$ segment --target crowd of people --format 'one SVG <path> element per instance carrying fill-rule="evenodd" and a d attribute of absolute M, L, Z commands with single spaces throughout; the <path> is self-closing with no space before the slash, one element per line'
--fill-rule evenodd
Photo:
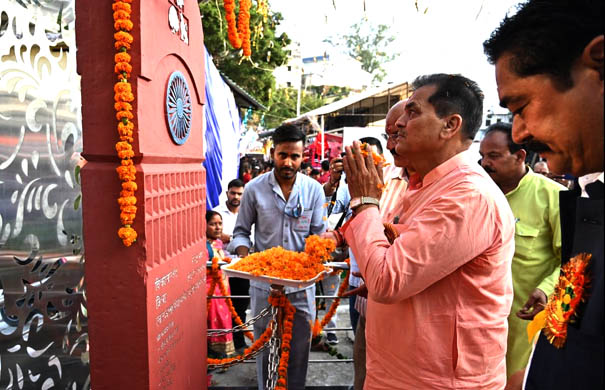
<path fill-rule="evenodd" d="M 604 64 L 603 3 L 599 1 L 528 0 L 514 16 L 507 16 L 484 44 L 484 52 L 495 67 L 500 103 L 514 114 L 512 124 L 498 123 L 489 127 L 481 143 L 479 165 L 468 150 L 482 122 L 483 93 L 477 83 L 462 75 L 434 74 L 419 76 L 413 83 L 414 94 L 390 108 L 384 129 L 394 166 L 382 167 L 356 142 L 346 148 L 343 156 L 327 162 L 315 181 L 311 168 L 302 165 L 305 133 L 295 125 L 282 125 L 273 133 L 272 169 L 245 184 L 237 179 L 228 186 L 227 203 L 215 209 L 222 217 L 222 232 L 216 230 L 217 215 L 209 210 L 207 235 L 214 253 L 224 246 L 241 257 L 276 246 L 302 252 L 306 236 L 317 234 L 331 239 L 350 255 L 352 272 L 349 280 L 350 316 L 355 335 L 353 389 L 603 389 L 603 241 Z M 288 299 L 296 307 L 287 380 L 289 389 L 304 389 L 315 309 L 315 286 L 285 289 Z M 269 304 L 270 285 L 253 281 L 249 287 L 251 313 L 256 315 Z M 268 373 L 267 351 L 257 357 L 258 388 L 263 390 Z M 328 230 L 325 216 L 330 213 L 343 213 L 335 229 Z M 246 280 L 230 282 L 233 295 L 249 290 Z M 361 140 L 381 155 L 379 135 Z M 528 151 L 539 152 L 541 160 L 530 168 L 525 161 Z M 253 326 L 256 338 L 264 331 L 268 321 L 259 321 Z M 248 302 L 242 300 L 238 312 L 243 319 Z M 529 325 L 540 332 L 527 334 Z M 574 185 L 552 179 L 572 180 Z M 243 338 L 234 347 L 246 345 Z"/>

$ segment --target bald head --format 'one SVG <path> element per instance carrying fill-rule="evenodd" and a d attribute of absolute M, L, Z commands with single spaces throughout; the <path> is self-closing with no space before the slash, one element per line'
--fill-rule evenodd
<path fill-rule="evenodd" d="M 546 162 L 547 161 L 540 161 L 536 162 L 533 169 L 534 169 L 534 172 L 547 176 L 549 172 L 548 166 Z"/>
<path fill-rule="evenodd" d="M 401 156 L 397 155 L 395 148 L 397 144 L 397 136 L 398 130 L 395 124 L 400 117 L 404 114 L 407 99 L 400 101 L 393 105 L 386 115 L 385 124 L 385 131 L 388 137 L 387 142 L 387 149 L 390 151 L 394 158 L 394 164 L 398 167 L 404 167 L 408 164 L 407 159 L 405 159 Z"/>
<path fill-rule="evenodd" d="M 394 105 L 391 108 L 388 112 L 386 116 L 386 126 L 387 134 L 389 134 L 389 127 L 393 127 L 396 134 L 397 130 L 395 127 L 395 123 L 400 116 L 403 115 L 407 99 L 398 102 Z"/>

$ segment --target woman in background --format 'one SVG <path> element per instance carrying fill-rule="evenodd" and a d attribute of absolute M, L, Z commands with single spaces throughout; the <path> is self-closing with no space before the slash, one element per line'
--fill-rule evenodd
<path fill-rule="evenodd" d="M 214 256 L 220 260 L 226 257 L 223 251 L 223 244 L 220 239 L 222 232 L 222 217 L 218 212 L 210 210 L 206 212 L 206 220 L 207 226 L 206 230 L 207 246 L 210 261 Z M 231 315 L 225 299 L 208 299 L 208 306 L 207 329 L 230 329 L 232 326 Z M 232 333 L 229 333 L 225 335 L 208 337 L 208 356 L 212 358 L 224 358 L 233 355 L 235 352 Z M 230 294 L 227 277 L 219 270 L 220 279 L 225 287 L 227 294 Z M 207 289 L 210 289 L 212 282 L 211 270 L 207 268 Z M 216 285 L 212 294 L 214 296 L 221 296 L 221 291 L 219 285 Z"/>

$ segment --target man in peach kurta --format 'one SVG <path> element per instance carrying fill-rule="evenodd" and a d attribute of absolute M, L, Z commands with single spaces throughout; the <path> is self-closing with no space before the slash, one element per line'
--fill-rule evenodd
<path fill-rule="evenodd" d="M 378 203 L 371 199 L 380 197 L 381 177 L 371 158 L 361 156 L 358 143 L 347 149 L 345 168 L 355 214 L 345 227 L 345 237 L 357 258 L 361 272 L 365 279 L 369 297 L 366 322 L 367 370 L 365 389 L 503 389 L 506 381 L 505 359 L 507 336 L 507 319 L 512 301 L 511 259 L 514 253 L 514 217 L 503 194 L 467 151 L 481 122 L 482 93 L 474 82 L 461 76 L 437 74 L 418 78 L 414 83 L 415 92 L 406 104 L 405 113 L 397 122 L 399 133 L 397 152 L 406 156 L 421 180 L 409 187 L 403 199 L 403 211 L 397 227 L 399 236 L 391 246 L 386 238 L 379 214 Z"/>

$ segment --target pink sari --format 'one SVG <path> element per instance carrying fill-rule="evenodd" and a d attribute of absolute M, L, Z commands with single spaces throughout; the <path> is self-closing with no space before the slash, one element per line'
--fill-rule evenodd
<path fill-rule="evenodd" d="M 208 305 L 207 329 L 228 329 L 232 328 L 231 314 L 225 299 L 210 299 Z M 233 342 L 233 335 L 230 333 L 225 335 L 208 337 L 208 351 L 220 356 L 229 356 L 234 354 L 235 350 Z M 224 254 L 222 250 L 222 242 L 219 240 L 214 240 L 211 244 L 215 256 L 220 259 L 224 258 Z M 227 294 L 230 294 L 229 286 L 227 277 L 219 271 L 222 283 L 225 287 Z M 212 280 L 211 271 L 207 269 L 207 289 L 211 288 Z M 214 296 L 221 296 L 222 294 L 219 286 L 216 285 L 212 294 Z"/>

